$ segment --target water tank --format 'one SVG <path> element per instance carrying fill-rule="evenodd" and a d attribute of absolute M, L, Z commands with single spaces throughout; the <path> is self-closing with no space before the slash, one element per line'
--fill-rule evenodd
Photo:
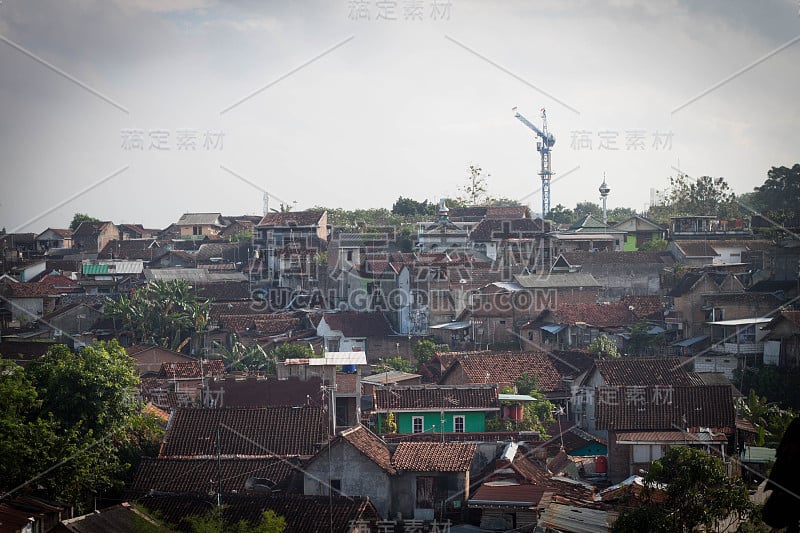
<path fill-rule="evenodd" d="M 356 372 L 356 365 L 342 365 L 342 372 L 348 374 L 355 374 Z"/>
<path fill-rule="evenodd" d="M 608 467 L 607 460 L 607 456 L 597 456 L 595 464 L 595 472 L 599 474 L 607 473 Z"/>

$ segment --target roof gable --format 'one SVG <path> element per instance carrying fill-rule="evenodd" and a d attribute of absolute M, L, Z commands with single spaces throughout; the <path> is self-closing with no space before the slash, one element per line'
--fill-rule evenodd
<path fill-rule="evenodd" d="M 327 211 L 313 210 L 293 212 L 274 212 L 264 215 L 257 225 L 259 227 L 279 227 L 302 226 L 308 227 L 320 225 L 322 219 Z"/>
<path fill-rule="evenodd" d="M 344 431 L 339 435 L 339 439 L 348 443 L 367 457 L 383 470 L 390 474 L 395 474 L 396 470 L 392 463 L 391 454 L 385 443 L 379 437 L 363 426 L 359 426 Z"/>
<path fill-rule="evenodd" d="M 454 375 L 460 368 L 471 383 L 480 384 L 491 383 L 500 386 L 514 386 L 518 378 L 524 373 L 535 376 L 537 389 L 543 392 L 551 392 L 563 389 L 562 380 L 552 363 L 544 352 L 495 352 L 491 353 L 471 352 L 455 353 L 456 359 L 443 374 L 441 382 L 446 383 L 449 376 Z"/>
<path fill-rule="evenodd" d="M 320 324 L 324 321 L 332 331 L 340 331 L 346 337 L 351 338 L 380 337 L 392 335 L 394 333 L 385 317 L 382 313 L 374 312 L 339 312 L 335 313 L 323 313 Z"/>

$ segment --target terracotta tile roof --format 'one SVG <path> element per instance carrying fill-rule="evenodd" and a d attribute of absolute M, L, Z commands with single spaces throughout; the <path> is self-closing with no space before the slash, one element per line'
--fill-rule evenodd
<path fill-rule="evenodd" d="M 623 301 L 604 304 L 559 304 L 555 309 L 550 311 L 554 316 L 557 323 L 572 325 L 581 322 L 597 327 L 605 327 L 626 326 L 634 324 L 639 320 L 636 316 Z"/>
<path fill-rule="evenodd" d="M 249 377 L 245 379 L 236 379 L 232 377 L 222 380 L 214 380 L 209 383 L 212 398 L 218 398 L 218 407 L 253 407 L 298 406 L 308 405 L 315 406 L 321 406 L 320 389 L 322 382 L 319 377 L 312 377 L 306 380 L 291 377 L 285 380 L 272 376 L 266 379 L 258 379 Z"/>
<path fill-rule="evenodd" d="M 621 299 L 622 304 L 629 307 L 633 307 L 632 311 L 635 316 L 641 319 L 646 318 L 663 319 L 664 304 L 664 300 L 661 296 L 655 295 L 649 296 L 641 296 L 625 295 Z"/>
<path fill-rule="evenodd" d="M 515 219 L 530 218 L 530 209 L 526 206 L 490 206 L 486 208 L 486 218 L 491 219 Z"/>
<path fill-rule="evenodd" d="M 80 293 L 85 292 L 78 282 L 60 274 L 55 274 L 51 273 L 43 276 L 37 283 L 47 286 L 54 291 L 61 293 L 68 293 L 73 292 Z"/>
<path fill-rule="evenodd" d="M 122 259 L 135 260 L 154 261 L 170 253 L 166 248 L 159 247 L 155 239 L 127 239 L 125 240 L 110 240 L 98 254 L 98 259 Z"/>
<path fill-rule="evenodd" d="M 596 407 L 596 428 L 619 431 L 676 430 L 680 431 L 692 427 L 707 427 L 731 430 L 735 424 L 735 412 L 731 386 L 723 385 L 703 385 L 695 386 L 600 387 L 596 390 L 594 399 Z"/>
<path fill-rule="evenodd" d="M 339 439 L 346 441 L 366 456 L 382 469 L 390 474 L 395 474 L 396 470 L 392 463 L 391 453 L 384 442 L 380 438 L 365 427 L 359 426 L 340 432 Z M 324 454 L 324 451 L 319 452 Z"/>
<path fill-rule="evenodd" d="M 670 253 L 662 252 L 632 251 L 630 252 L 598 252 L 578 251 L 576 252 L 564 252 L 560 254 L 571 266 L 582 265 L 586 266 L 591 265 L 626 264 L 644 264 L 667 265 L 673 263 Z"/>
<path fill-rule="evenodd" d="M 210 359 L 202 362 L 198 361 L 176 362 L 164 362 L 161 367 L 160 376 L 167 379 L 198 379 L 204 376 L 216 376 L 223 375 L 225 371 L 224 362 L 218 359 Z"/>
<path fill-rule="evenodd" d="M 56 235 L 62 238 L 67 238 L 72 236 L 73 234 L 72 230 L 64 228 L 48 228 L 43 232 L 38 235 L 40 236 L 47 231 L 52 231 Z"/>
<path fill-rule="evenodd" d="M 424 385 L 396 387 L 376 387 L 373 391 L 375 411 L 392 411 L 440 410 L 479 409 L 492 410 L 499 409 L 499 402 L 497 388 L 495 384 L 487 385 Z"/>
<path fill-rule="evenodd" d="M 501 388 L 506 385 L 513 386 L 518 378 L 525 372 L 537 377 L 537 388 L 543 392 L 551 392 L 563 389 L 561 377 L 550 360 L 544 352 L 534 351 L 521 352 L 468 353 L 458 356 L 444 374 L 441 381 L 446 381 L 448 375 L 460 367 L 471 383 L 489 383 L 496 384 Z"/>
<path fill-rule="evenodd" d="M 43 298 L 51 296 L 56 296 L 60 291 L 48 285 L 35 282 L 29 282 L 25 283 L 21 282 L 19 283 L 6 283 L 4 291 L 7 297 L 14 298 Z"/>
<path fill-rule="evenodd" d="M 477 443 L 405 442 L 400 442 L 392 455 L 392 464 L 396 469 L 401 470 L 419 472 L 464 472 L 469 470 L 477 449 Z"/>
<path fill-rule="evenodd" d="M 606 439 L 591 434 L 575 426 L 566 430 L 558 437 L 563 440 L 564 449 L 567 454 L 571 454 L 592 443 L 593 441 L 603 445 L 607 445 Z"/>
<path fill-rule="evenodd" d="M 261 227 L 278 226 L 283 227 L 291 225 L 302 226 L 314 226 L 318 224 L 325 211 L 315 211 L 311 210 L 309 211 L 274 213 L 269 213 L 264 216 L 256 226 Z"/>
<path fill-rule="evenodd" d="M 221 328 L 227 330 L 239 333 L 247 331 L 251 331 L 260 335 L 271 336 L 284 334 L 290 331 L 298 331 L 302 329 L 302 322 L 300 318 L 296 318 L 287 314 L 259 315 L 254 314 L 236 315 L 230 315 L 226 314 L 218 317 L 218 321 Z"/>
<path fill-rule="evenodd" d="M 711 431 L 641 431 L 637 432 L 622 432 L 616 434 L 616 441 L 671 443 L 696 443 L 727 442 L 728 438 L 724 433 Z"/>
<path fill-rule="evenodd" d="M 391 335 L 394 333 L 385 317 L 382 313 L 374 312 L 338 312 L 336 313 L 326 313 L 321 316 L 331 329 L 337 331 L 341 331 L 345 337 L 382 337 Z"/>
<path fill-rule="evenodd" d="M 346 532 L 351 530 L 351 523 L 360 520 L 373 523 L 382 519 L 368 497 L 348 496 L 310 496 L 289 494 L 241 495 L 228 494 L 222 496 L 222 512 L 224 523 L 233 525 L 242 520 L 254 524 L 259 522 L 264 511 L 270 509 L 286 519 L 286 532 L 295 533 L 305 533 Z M 156 495 L 139 500 L 140 504 L 152 512 L 157 512 L 161 519 L 170 524 L 175 524 L 179 531 L 191 531 L 190 524 L 186 521 L 186 517 L 206 514 L 215 503 L 211 497 L 173 496 Z"/>
<path fill-rule="evenodd" d="M 592 367 L 595 360 L 595 356 L 587 351 L 583 350 L 555 350 L 547 352 L 547 356 L 563 379 L 574 378 Z"/>
<path fill-rule="evenodd" d="M 200 459 L 184 458 L 153 458 L 143 457 L 127 493 L 127 498 L 138 498 L 147 494 L 151 491 L 173 493 L 206 495 L 211 490 L 216 490 L 216 484 L 212 485 L 209 480 L 222 479 L 222 493 L 243 492 L 248 488 L 247 479 L 256 478 L 271 480 L 270 486 L 279 489 L 285 489 L 293 472 L 298 464 L 298 460 L 289 460 L 278 457 L 250 458 L 226 458 L 218 460 L 214 457 Z"/>
<path fill-rule="evenodd" d="M 603 378 L 605 384 L 611 386 L 628 386 L 651 385 L 682 386 L 696 385 L 701 383 L 696 376 L 688 372 L 685 367 L 686 359 L 671 357 L 652 358 L 648 357 L 625 357 L 616 359 L 595 361 L 595 366 Z"/>
<path fill-rule="evenodd" d="M 284 456 L 312 456 L 318 451 L 319 445 L 328 440 L 327 415 L 320 407 L 281 407 L 255 408 L 181 409 L 175 411 L 164 441 L 160 456 L 213 456 L 217 453 L 216 436 L 219 429 L 221 456 L 243 456 L 260 457 L 277 455 Z"/>

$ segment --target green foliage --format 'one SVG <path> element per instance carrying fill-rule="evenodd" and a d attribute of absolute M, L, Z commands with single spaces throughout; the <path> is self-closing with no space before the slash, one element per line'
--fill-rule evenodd
<path fill-rule="evenodd" d="M 196 334 L 202 334 L 207 331 L 210 318 L 211 301 L 201 301 L 197 299 L 189 283 L 185 280 L 164 281 L 155 280 L 136 290 L 129 297 L 122 294 L 117 301 L 106 297 L 104 313 L 113 320 L 118 331 L 129 333 L 132 343 L 152 343 L 178 351 Z"/>
<path fill-rule="evenodd" d="M 376 366 L 381 369 L 381 372 L 385 372 L 395 370 L 405 372 L 411 372 L 412 370 L 411 363 L 406 359 L 400 356 L 396 356 L 392 357 L 379 359 Z"/>
<path fill-rule="evenodd" d="M 81 513 L 88 508 L 92 495 L 120 487 L 128 476 L 129 464 L 135 463 L 142 454 L 155 454 L 162 435 L 161 430 L 152 418 L 141 415 L 140 404 L 132 399 L 138 383 L 132 360 L 115 341 L 96 343 L 75 354 L 62 345 L 51 347 L 45 355 L 24 369 L 0 358 L 0 486 L 0 492 L 33 491 L 50 499 L 75 504 Z"/>
<path fill-rule="evenodd" d="M 537 380 L 536 376 L 527 372 L 523 372 L 517 379 L 515 383 L 515 386 L 518 394 L 527 395 L 535 389 L 537 384 Z"/>
<path fill-rule="evenodd" d="M 213 348 L 216 355 L 221 357 L 227 371 L 231 371 L 236 370 L 240 371 L 261 372 L 268 374 L 275 374 L 276 370 L 275 365 L 276 357 L 273 351 L 268 355 L 261 346 L 255 342 L 249 345 L 244 345 L 234 333 L 230 348 L 219 342 L 214 342 Z M 310 350 L 306 345 L 306 349 Z"/>
<path fill-rule="evenodd" d="M 608 210 L 607 214 L 610 224 L 612 220 L 615 224 L 623 221 L 637 214 L 636 210 L 632 208 L 622 207 L 618 207 Z"/>
<path fill-rule="evenodd" d="M 755 509 L 749 498 L 748 490 L 740 478 L 728 478 L 724 465 L 720 459 L 696 448 L 677 446 L 670 448 L 664 457 L 652 463 L 645 479 L 645 488 L 643 494 L 643 504 L 637 508 L 624 512 L 615 523 L 612 530 L 617 533 L 640 532 L 682 532 L 715 531 L 725 519 L 736 518 L 746 521 L 751 517 Z M 658 487 L 663 487 L 666 500 L 658 503 L 651 497 Z"/>
<path fill-rule="evenodd" d="M 657 348 L 664 345 L 665 337 L 663 333 L 655 334 L 647 333 L 653 327 L 644 320 L 640 320 L 630 328 L 630 336 L 627 343 L 628 351 L 628 355 L 652 355 L 653 351 Z"/>
<path fill-rule="evenodd" d="M 487 179 L 489 175 L 485 174 L 480 166 L 474 165 L 470 165 L 469 170 L 469 174 L 467 177 L 468 183 L 461 188 L 463 195 L 458 197 L 460 201 L 472 206 L 483 205 L 487 195 Z"/>
<path fill-rule="evenodd" d="M 759 431 L 759 441 L 756 445 L 777 448 L 786 430 L 791 422 L 798 414 L 791 409 L 783 409 L 776 403 L 768 403 L 766 397 L 758 396 L 755 390 L 750 388 L 747 398 L 738 398 L 737 403 L 738 412 L 747 420 L 753 423 Z"/>
<path fill-rule="evenodd" d="M 229 237 L 229 241 L 232 242 L 250 241 L 253 237 L 253 233 L 248 230 L 243 230 L 234 234 Z"/>
<path fill-rule="evenodd" d="M 79 225 L 83 222 L 100 222 L 100 220 L 83 213 L 75 213 L 75 214 L 70 224 L 69 229 L 73 231 L 77 229 Z"/>
<path fill-rule="evenodd" d="M 412 352 L 419 366 L 420 366 L 428 362 L 436 353 L 436 345 L 432 340 L 426 339 L 418 342 L 412 347 Z"/>
<path fill-rule="evenodd" d="M 588 201 L 578 202 L 574 210 L 577 218 L 581 219 L 587 215 L 590 215 L 599 220 L 602 220 L 602 210 L 600 206 L 596 203 Z"/>
<path fill-rule="evenodd" d="M 547 218 L 558 224 L 570 224 L 574 222 L 575 218 L 575 213 L 571 209 L 567 208 L 561 204 L 557 204 L 556 206 L 551 208 L 550 212 L 548 214 Z"/>
<path fill-rule="evenodd" d="M 670 188 L 666 191 L 665 206 L 651 206 L 650 214 L 652 218 L 662 223 L 668 222 L 670 216 L 697 216 L 712 215 L 724 218 L 733 218 L 738 216 L 739 210 L 735 195 L 723 177 L 713 178 L 706 175 L 693 180 L 684 174 L 680 174 L 676 177 L 670 177 Z"/>
<path fill-rule="evenodd" d="M 185 519 L 189 524 L 193 533 L 218 533 L 224 531 L 227 533 L 283 533 L 286 529 L 286 522 L 285 518 L 277 514 L 271 509 L 264 511 L 258 524 L 252 524 L 244 520 L 232 523 L 224 519 L 224 508 L 215 508 L 202 515 L 196 516 L 190 516 Z"/>
<path fill-rule="evenodd" d="M 392 214 L 407 217 L 412 217 L 420 215 L 434 216 L 436 212 L 436 205 L 433 203 L 429 203 L 427 199 L 422 202 L 416 201 L 410 198 L 405 198 L 401 195 L 393 205 L 391 212 Z"/>
<path fill-rule="evenodd" d="M 761 186 L 755 187 L 750 207 L 763 211 L 774 211 L 787 210 L 794 211 L 798 209 L 797 200 L 800 196 L 800 164 L 794 164 L 791 168 L 785 167 L 772 167 L 768 172 L 766 181 Z"/>
<path fill-rule="evenodd" d="M 589 352 L 596 354 L 602 358 L 616 358 L 620 357 L 616 344 L 613 340 L 604 333 L 602 333 L 592 341 L 587 348 Z"/>
<path fill-rule="evenodd" d="M 270 351 L 269 356 L 277 361 L 283 361 L 287 359 L 296 359 L 313 358 L 317 356 L 311 347 L 307 344 L 284 343 Z"/>
<path fill-rule="evenodd" d="M 663 251 L 667 249 L 669 242 L 663 239 L 653 239 L 644 242 L 638 246 L 638 251 Z"/>

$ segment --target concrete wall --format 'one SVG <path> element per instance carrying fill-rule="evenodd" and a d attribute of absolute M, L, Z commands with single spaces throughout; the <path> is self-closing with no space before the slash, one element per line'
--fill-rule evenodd
<path fill-rule="evenodd" d="M 346 442 L 339 441 L 331 447 L 329 456 L 327 450 L 317 455 L 306 467 L 304 471 L 304 495 L 329 495 L 328 479 L 341 480 L 341 494 L 348 496 L 367 496 L 374 505 L 382 517 L 387 518 L 396 504 L 393 502 L 390 476 L 362 453 Z"/>
<path fill-rule="evenodd" d="M 592 274 L 605 289 L 600 295 L 606 299 L 617 299 L 626 295 L 656 295 L 661 294 L 661 271 L 665 265 L 661 264 L 602 264 L 584 265 L 580 271 Z"/>

